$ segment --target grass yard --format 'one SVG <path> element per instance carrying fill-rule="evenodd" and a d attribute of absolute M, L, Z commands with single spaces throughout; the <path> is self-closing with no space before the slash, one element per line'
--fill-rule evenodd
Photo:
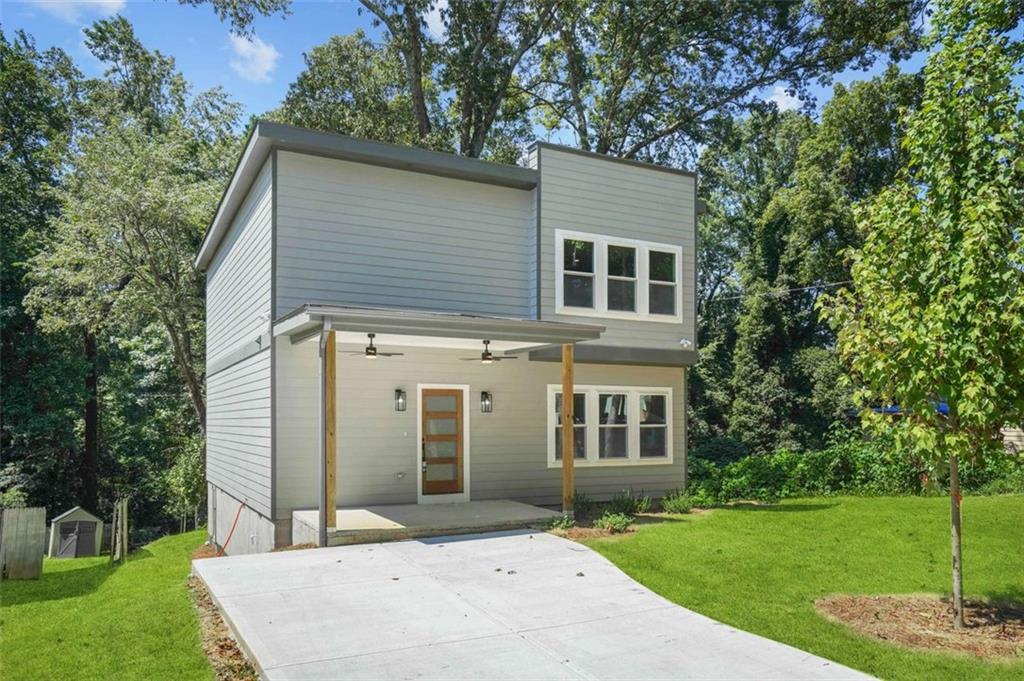
<path fill-rule="evenodd" d="M 190 567 L 190 553 L 204 541 L 205 531 L 199 531 L 163 538 L 134 553 L 126 564 L 112 568 L 105 557 L 45 561 L 43 577 L 37 581 L 3 581 L 0 612 L 0 655 L 3 681 L 70 679 L 212 679 L 211 668 L 201 649 L 196 616 L 188 595 L 186 582 Z"/>
<path fill-rule="evenodd" d="M 885 679 L 1024 679 L 1024 662 L 987 662 L 961 655 L 913 652 L 863 637 L 818 616 L 812 603 L 819 597 L 834 593 L 869 594 L 950 593 L 948 498 L 846 498 L 789 500 L 777 506 L 727 508 L 644 526 L 635 534 L 587 541 L 588 545 L 602 553 L 638 581 L 677 603 L 734 626 L 778 640 Z M 965 498 L 963 553 L 966 596 L 1024 602 L 1024 496 Z"/>

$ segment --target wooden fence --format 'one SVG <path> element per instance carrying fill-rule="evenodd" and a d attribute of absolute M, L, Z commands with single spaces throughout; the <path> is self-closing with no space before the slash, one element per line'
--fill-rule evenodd
<path fill-rule="evenodd" d="M 4 579 L 37 579 L 41 576 L 46 534 L 46 512 L 44 507 L 3 509 L 0 513 L 0 570 Z"/>

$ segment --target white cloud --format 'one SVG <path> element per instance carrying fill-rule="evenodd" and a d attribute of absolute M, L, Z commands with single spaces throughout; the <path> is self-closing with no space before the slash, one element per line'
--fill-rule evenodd
<path fill-rule="evenodd" d="M 265 83 L 271 80 L 270 74 L 276 67 L 280 54 L 272 44 L 266 43 L 256 36 L 251 39 L 231 34 L 229 38 L 234 55 L 230 61 L 230 67 L 243 79 L 257 83 Z"/>
<path fill-rule="evenodd" d="M 783 86 L 775 85 L 772 94 L 765 101 L 770 101 L 775 103 L 780 111 L 794 110 L 799 108 L 803 102 L 797 97 L 788 93 Z"/>
<path fill-rule="evenodd" d="M 105 16 L 116 13 L 122 10 L 126 4 L 126 0 L 28 0 L 31 4 L 64 21 L 75 24 L 79 22 L 83 14 L 90 14 Z"/>
<path fill-rule="evenodd" d="M 448 0 L 437 0 L 431 7 L 426 17 L 426 21 L 428 32 L 436 39 L 442 39 L 445 34 L 445 27 L 441 11 L 447 9 L 449 4 Z"/>

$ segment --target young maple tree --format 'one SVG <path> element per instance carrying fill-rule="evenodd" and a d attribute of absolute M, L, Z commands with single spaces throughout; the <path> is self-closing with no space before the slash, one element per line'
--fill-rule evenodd
<path fill-rule="evenodd" d="M 865 244 L 852 254 L 852 288 L 825 300 L 822 310 L 837 332 L 837 350 L 851 368 L 866 426 L 896 432 L 898 442 L 931 466 L 934 480 L 948 477 L 951 501 L 952 589 L 955 627 L 963 627 L 959 466 L 962 461 L 1002 455 L 1001 428 L 1024 421 L 1024 112 L 1021 91 L 1012 84 L 1024 56 L 1021 42 L 1007 37 L 1021 20 L 1019 6 L 1011 0 L 943 0 L 937 10 L 931 37 L 933 50 L 924 69 L 925 89 L 921 107 L 909 115 L 904 145 L 908 160 L 899 180 L 863 207 L 858 217 Z M 896 421 L 870 408 L 898 404 L 902 415 Z"/>

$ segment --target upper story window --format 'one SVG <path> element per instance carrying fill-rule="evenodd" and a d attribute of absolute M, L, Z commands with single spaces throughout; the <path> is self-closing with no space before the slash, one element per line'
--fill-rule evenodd
<path fill-rule="evenodd" d="M 623 318 L 681 323 L 681 247 L 584 233 L 556 230 L 556 312 L 560 314 Z"/>

